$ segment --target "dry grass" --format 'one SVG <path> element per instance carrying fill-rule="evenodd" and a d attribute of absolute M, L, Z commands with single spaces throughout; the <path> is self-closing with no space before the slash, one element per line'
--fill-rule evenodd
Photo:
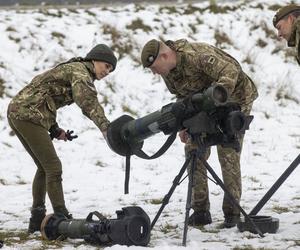
<path fill-rule="evenodd" d="M 62 46 L 64 46 L 64 43 L 63 43 L 66 36 L 60 32 L 54 31 L 52 32 L 51 33 L 52 37 L 57 39 L 59 44 Z"/>
<path fill-rule="evenodd" d="M 162 13 L 172 14 L 179 13 L 176 7 L 177 6 L 162 6 L 159 8 L 159 12 Z"/>
<path fill-rule="evenodd" d="M 7 185 L 7 183 L 5 179 L 0 178 L 0 184 L 3 185 Z"/>
<path fill-rule="evenodd" d="M 205 10 L 198 7 L 194 6 L 190 4 L 184 9 L 183 15 L 188 15 L 195 14 L 195 12 L 199 12 L 201 13 Z"/>
<path fill-rule="evenodd" d="M 111 35 L 110 36 L 112 43 L 112 47 L 111 45 L 112 50 L 117 52 L 119 55 L 119 59 L 123 58 L 126 55 L 130 55 L 133 49 L 133 44 L 128 35 L 126 34 L 125 36 L 124 32 L 122 32 L 118 30 L 114 27 L 108 24 L 104 24 L 102 28 L 103 30 L 103 34 Z"/>
<path fill-rule="evenodd" d="M 215 37 L 216 43 L 215 45 L 218 47 L 222 47 L 223 44 L 233 45 L 233 42 L 232 41 L 225 32 L 220 31 L 222 30 L 217 29 L 216 31 L 215 29 L 214 39 Z"/>
<path fill-rule="evenodd" d="M 250 65 L 253 64 L 254 64 L 254 62 L 249 54 L 246 56 L 247 57 L 243 59 L 242 63 L 246 63 Z"/>
<path fill-rule="evenodd" d="M 79 14 L 78 10 L 75 8 L 68 8 L 68 11 L 71 13 Z"/>
<path fill-rule="evenodd" d="M 263 48 L 267 46 L 267 42 L 260 38 L 260 39 L 257 40 L 256 45 L 259 47 Z"/>
<path fill-rule="evenodd" d="M 130 114 L 136 117 L 138 116 L 138 115 L 137 111 L 132 110 L 128 105 L 124 104 L 122 104 L 122 108 L 123 112 L 129 113 Z"/>
<path fill-rule="evenodd" d="M 172 225 L 167 222 L 165 225 L 161 226 L 160 227 L 160 231 L 164 233 L 165 234 L 169 233 L 177 229 L 175 228 L 178 228 L 178 225 Z"/>
<path fill-rule="evenodd" d="M 267 35 L 265 36 L 274 40 L 278 40 L 279 42 L 279 39 L 276 33 L 276 32 L 275 28 L 270 29 L 267 23 L 263 21 L 261 22 L 259 27 L 261 27 L 265 33 Z"/>
<path fill-rule="evenodd" d="M 149 200 L 149 203 L 156 205 L 162 204 L 163 200 L 162 198 L 160 199 L 153 199 Z"/>
<path fill-rule="evenodd" d="M 270 6 L 269 5 L 268 9 L 273 11 L 277 11 L 278 9 L 282 7 L 282 6 L 278 4 L 275 4 Z"/>
<path fill-rule="evenodd" d="M 16 29 L 14 27 L 10 26 L 9 25 L 6 29 L 7 32 L 16 32 Z"/>
<path fill-rule="evenodd" d="M 222 5 L 222 6 L 215 3 L 211 2 L 211 4 L 206 8 L 203 10 L 208 10 L 212 13 L 216 14 L 220 13 L 223 14 L 234 11 L 240 8 L 241 7 L 241 3 L 240 5 L 232 6 Z"/>
<path fill-rule="evenodd" d="M 95 13 L 88 9 L 85 10 L 85 11 L 87 14 L 91 16 L 96 17 L 96 13 Z"/>
<path fill-rule="evenodd" d="M 270 248 L 261 247 L 257 248 L 253 247 L 250 245 L 243 245 L 241 246 L 237 246 L 232 249 L 233 250 L 274 250 Z"/>
<path fill-rule="evenodd" d="M 291 212 L 290 208 L 286 207 L 278 206 L 280 205 L 276 205 L 272 207 L 272 211 L 273 211 L 279 214 L 284 213 Z"/>
<path fill-rule="evenodd" d="M 16 43 L 20 43 L 21 39 L 17 37 L 15 37 L 11 35 L 9 35 L 8 38 Z"/>
<path fill-rule="evenodd" d="M 46 16 L 55 17 L 60 18 L 64 16 L 65 14 L 60 10 L 53 11 L 53 10 L 50 11 L 46 8 L 41 8 L 37 11 L 40 13 L 45 15 Z"/>
<path fill-rule="evenodd" d="M 94 164 L 97 166 L 102 168 L 107 167 L 107 164 L 103 163 L 103 162 L 99 160 Z"/>
<path fill-rule="evenodd" d="M 41 240 L 40 236 L 35 235 L 31 234 L 28 234 L 26 230 L 14 231 L 16 230 L 12 231 L 0 231 L 0 237 L 4 242 L 4 246 L 13 247 L 15 248 L 13 249 L 21 249 L 22 244 L 23 244 L 31 240 Z M 58 249 L 62 247 L 62 244 L 55 243 L 50 241 L 43 241 L 45 242 L 41 242 L 41 246 L 37 249 L 47 249 L 50 247 L 53 249 Z"/>
<path fill-rule="evenodd" d="M 276 100 L 278 101 L 283 99 L 285 100 L 289 100 L 295 102 L 297 104 L 299 104 L 299 100 L 295 97 L 294 97 L 287 91 L 290 89 L 286 87 L 288 86 L 283 86 L 279 87 L 276 93 Z"/>
<path fill-rule="evenodd" d="M 260 183 L 260 182 L 257 178 L 253 176 L 249 176 L 248 179 L 252 182 L 256 183 Z"/>
<path fill-rule="evenodd" d="M 54 31 L 51 33 L 52 37 L 54 37 L 60 39 L 64 39 L 65 37 L 65 35 L 59 32 Z"/>
<path fill-rule="evenodd" d="M 300 240 L 297 240 L 293 242 L 296 244 L 293 246 L 300 246 Z"/>
<path fill-rule="evenodd" d="M 5 89 L 4 83 L 5 84 L 4 78 L 3 80 L 0 76 L 0 97 L 1 99 L 4 95 Z"/>
<path fill-rule="evenodd" d="M 131 24 L 127 25 L 126 28 L 134 31 L 140 29 L 147 33 L 153 30 L 152 29 L 150 26 L 149 26 L 143 23 L 143 20 L 139 18 L 136 19 L 131 22 Z"/>

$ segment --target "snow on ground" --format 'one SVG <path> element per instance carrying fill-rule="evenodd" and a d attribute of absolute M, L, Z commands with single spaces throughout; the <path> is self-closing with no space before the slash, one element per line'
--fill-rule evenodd
<path fill-rule="evenodd" d="M 67 240 L 63 242 L 43 242 L 38 234 L 27 236 L 26 231 L 30 214 L 32 180 L 35 170 L 34 164 L 10 129 L 6 119 L 6 108 L 11 98 L 37 74 L 72 56 L 84 56 L 91 47 L 98 43 L 105 43 L 114 47 L 120 59 L 116 71 L 104 80 L 96 83 L 99 93 L 99 99 L 103 104 L 108 117 L 112 120 L 127 112 L 135 117 L 140 117 L 157 110 L 167 103 L 174 101 L 159 77 L 152 75 L 140 65 L 139 56 L 143 44 L 152 38 L 171 39 L 185 38 L 189 40 L 206 42 L 224 49 L 240 61 L 244 69 L 255 81 L 260 95 L 253 107 L 254 120 L 246 134 L 241 161 L 242 167 L 243 194 L 241 204 L 248 213 L 299 153 L 300 143 L 299 86 L 300 70 L 285 42 L 275 39 L 276 33 L 271 22 L 275 8 L 289 1 L 261 1 L 226 3 L 215 14 L 207 8 L 209 3 L 194 4 L 162 5 L 153 4 L 67 9 L 0 10 L 0 86 L 4 82 L 5 92 L 0 101 L 0 217 L 0 238 L 5 241 L 4 249 L 98 249 L 80 240 Z M 115 211 L 125 206 L 138 205 L 153 219 L 160 206 L 156 201 L 161 200 L 168 191 L 184 160 L 183 145 L 177 140 L 165 155 L 155 160 L 148 161 L 133 157 L 129 195 L 123 195 L 125 159 L 111 151 L 92 122 L 83 116 L 76 104 L 59 110 L 58 121 L 62 128 L 75 130 L 79 138 L 71 142 L 54 142 L 59 156 L 63 164 L 63 183 L 66 203 L 75 218 L 85 218 L 89 212 L 96 210 L 112 218 L 116 218 Z M 273 216 L 280 219 L 279 231 L 275 234 L 267 234 L 263 239 L 248 232 L 241 233 L 236 229 L 219 229 L 223 217 L 221 208 L 223 193 L 219 187 L 210 182 L 211 211 L 213 223 L 200 230 L 190 227 L 188 232 L 187 249 L 300 249 L 300 197 L 299 168 L 288 179 L 265 206 L 260 214 Z M 177 188 L 152 232 L 149 247 L 156 249 L 186 249 L 181 246 L 184 219 L 187 184 L 187 180 Z M 160 147 L 167 136 L 159 133 L 146 141 L 145 150 L 150 154 Z M 220 169 L 214 148 L 209 162 L 220 176 Z M 128 249 L 124 246 L 115 245 L 110 249 Z M 53 212 L 47 199 L 48 213 Z M 133 246 L 129 249 L 143 249 Z"/>

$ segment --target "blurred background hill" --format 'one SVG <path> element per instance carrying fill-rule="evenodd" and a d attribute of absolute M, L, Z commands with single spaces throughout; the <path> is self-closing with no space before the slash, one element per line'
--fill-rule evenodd
<path fill-rule="evenodd" d="M 112 5 L 117 4 L 140 3 L 155 3 L 155 2 L 175 4 L 178 3 L 188 3 L 203 2 L 206 0 L 153 0 L 149 1 L 145 0 L 112 0 L 114 1 L 108 0 L 1 0 L 0 2 L 0 6 L 9 6 L 18 5 L 22 6 L 41 5 L 77 5 L 104 4 L 108 4 Z M 238 0 L 213 0 L 213 2 L 223 3 L 224 2 L 235 2 Z"/>

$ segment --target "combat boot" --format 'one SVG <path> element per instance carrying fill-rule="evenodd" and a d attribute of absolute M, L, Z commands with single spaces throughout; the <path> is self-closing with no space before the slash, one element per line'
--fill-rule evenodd
<path fill-rule="evenodd" d="M 36 231 L 40 231 L 40 228 L 42 221 L 44 218 L 46 214 L 46 210 L 44 206 L 39 206 L 41 207 L 31 208 L 31 217 L 29 222 L 28 233 L 34 233 Z"/>
<path fill-rule="evenodd" d="M 212 222 L 211 215 L 209 211 L 202 212 L 196 211 L 189 217 L 188 224 L 191 226 L 201 226 L 209 224 L 213 223 Z"/>
<path fill-rule="evenodd" d="M 240 220 L 240 215 L 227 215 L 223 216 L 225 217 L 224 221 L 222 226 L 224 227 L 222 228 L 230 228 L 235 227 Z"/>

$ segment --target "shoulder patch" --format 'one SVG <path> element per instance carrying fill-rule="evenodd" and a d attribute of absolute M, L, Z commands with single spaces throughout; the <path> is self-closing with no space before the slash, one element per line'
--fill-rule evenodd
<path fill-rule="evenodd" d="M 207 61 L 207 63 L 214 65 L 213 64 L 215 63 L 216 59 L 214 56 L 210 56 Z"/>

